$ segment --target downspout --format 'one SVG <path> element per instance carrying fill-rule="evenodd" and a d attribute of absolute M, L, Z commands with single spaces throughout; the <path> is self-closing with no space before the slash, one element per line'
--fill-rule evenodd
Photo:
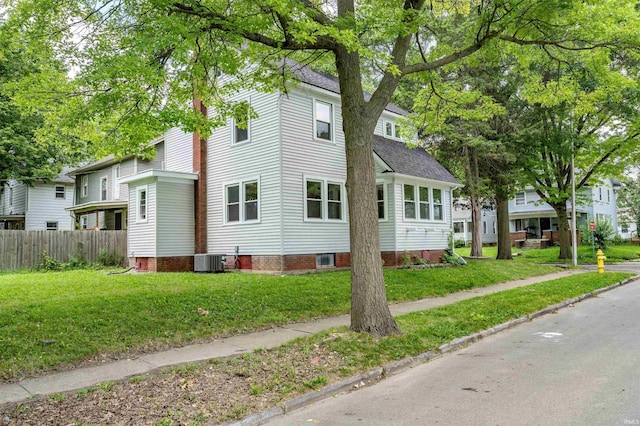
<path fill-rule="evenodd" d="M 284 176 L 283 142 L 282 131 L 282 93 L 278 97 L 278 131 L 279 153 L 279 165 L 280 195 L 280 272 L 284 273 L 285 270 L 284 247 L 284 182 L 283 184 Z"/>
<path fill-rule="evenodd" d="M 455 239 L 454 235 L 453 216 L 453 193 L 454 187 L 450 187 L 449 195 L 450 201 L 450 208 L 449 212 L 450 218 L 450 230 L 449 234 L 451 238 L 451 252 L 455 254 Z M 464 226 L 463 229 L 464 231 Z"/>

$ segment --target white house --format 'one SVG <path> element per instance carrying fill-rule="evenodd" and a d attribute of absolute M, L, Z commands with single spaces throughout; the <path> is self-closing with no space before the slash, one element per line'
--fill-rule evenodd
<path fill-rule="evenodd" d="M 32 186 L 12 180 L 0 187 L 0 229 L 35 230 L 74 230 L 74 225 L 73 217 L 65 209 L 73 205 L 74 187 L 74 179 L 66 175 L 71 169 L 65 168 L 57 177 L 49 181 L 36 181 Z"/>
<path fill-rule="evenodd" d="M 163 137 L 164 167 L 155 167 L 120 177 L 119 182 L 128 186 L 128 210 L 129 256 L 131 264 L 144 271 L 193 270 L 194 253 L 225 254 L 229 264 L 246 270 L 279 272 L 350 266 L 349 223 L 345 185 L 346 177 L 345 145 L 341 119 L 339 85 L 335 77 L 298 67 L 292 70 L 301 83 L 286 94 L 248 91 L 237 94 L 234 101 L 247 101 L 259 116 L 243 127 L 230 120 L 226 126 L 215 129 L 207 141 L 184 133 L 178 138 Z M 380 118 L 375 133 L 374 150 L 378 187 L 378 210 L 380 221 L 381 253 L 386 265 L 398 265 L 405 250 L 416 256 L 437 262 L 447 245 L 452 228 L 451 190 L 462 185 L 422 148 L 410 149 L 400 138 L 396 121 L 406 112 L 390 104 Z"/>
<path fill-rule="evenodd" d="M 512 242 L 517 240 L 536 239 L 548 240 L 552 243 L 559 239 L 557 213 L 548 203 L 542 201 L 533 188 L 529 187 L 517 193 L 509 202 L 509 219 Z M 601 184 L 583 188 L 576 204 L 577 220 L 578 229 L 586 227 L 590 221 L 610 221 L 615 229 L 617 229 L 618 219 L 616 213 L 616 191 L 619 187 L 619 183 L 614 179 L 605 179 Z M 470 240 L 470 235 L 465 232 L 470 232 L 471 214 L 469 209 L 459 208 L 454 214 L 454 222 L 455 238 Z M 483 242 L 492 243 L 497 241 L 496 226 L 496 215 L 495 210 L 483 210 Z M 570 201 L 567 206 L 571 215 L 571 206 Z"/>
<path fill-rule="evenodd" d="M 619 236 L 624 239 L 629 239 L 633 237 L 638 237 L 638 230 L 636 221 L 632 214 L 631 209 L 627 207 L 628 208 L 619 208 L 617 211 L 617 231 Z"/>
<path fill-rule="evenodd" d="M 454 237 L 457 241 L 460 240 L 467 244 L 471 242 L 472 236 L 473 225 L 469 203 L 463 199 L 454 200 L 453 209 L 453 223 Z M 497 243 L 497 218 L 496 211 L 488 207 L 483 207 L 481 212 L 482 216 L 481 222 L 482 226 L 482 238 L 483 244 L 493 244 Z"/>

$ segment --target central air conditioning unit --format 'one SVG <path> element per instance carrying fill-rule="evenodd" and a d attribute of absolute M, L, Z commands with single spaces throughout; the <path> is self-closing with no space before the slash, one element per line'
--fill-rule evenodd
<path fill-rule="evenodd" d="M 194 272 L 224 272 L 224 264 L 226 260 L 226 255 L 197 254 L 196 254 L 194 257 Z"/>
<path fill-rule="evenodd" d="M 226 256 L 224 255 L 217 254 L 215 255 L 209 255 L 210 257 L 211 268 L 213 272 L 224 272 L 224 265 L 226 261 Z"/>

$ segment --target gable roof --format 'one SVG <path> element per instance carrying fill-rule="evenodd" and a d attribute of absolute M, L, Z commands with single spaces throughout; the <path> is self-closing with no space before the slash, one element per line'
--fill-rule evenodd
<path fill-rule="evenodd" d="M 286 62 L 295 78 L 304 83 L 332 92 L 340 95 L 340 84 L 338 78 L 329 74 L 312 70 L 310 67 L 298 63 L 287 58 Z M 399 107 L 389 103 L 385 109 L 390 112 L 401 115 L 408 115 L 407 111 Z M 371 98 L 371 94 L 365 92 L 365 100 L 367 101 Z"/>
<path fill-rule="evenodd" d="M 378 135 L 374 135 L 374 152 L 390 167 L 391 171 L 399 174 L 439 181 L 460 185 L 459 181 L 443 166 L 425 150 L 419 147 L 412 149 L 407 146 L 404 142 L 388 139 Z"/>

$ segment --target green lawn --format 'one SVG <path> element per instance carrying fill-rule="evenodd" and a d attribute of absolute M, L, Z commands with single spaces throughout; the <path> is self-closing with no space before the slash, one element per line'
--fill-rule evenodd
<path fill-rule="evenodd" d="M 349 312 L 350 284 L 349 271 L 284 277 L 233 273 L 212 275 L 184 273 L 117 275 L 108 275 L 99 271 L 70 271 L 53 273 L 25 273 L 0 275 L 0 378 L 11 379 L 60 367 L 70 366 L 101 354 L 114 354 L 134 350 L 152 350 L 307 319 Z M 385 270 L 385 276 L 389 301 L 413 300 L 555 271 L 553 266 L 513 262 L 471 262 L 467 267 L 418 270 Z M 208 311 L 209 315 L 199 315 L 198 308 Z"/>
<path fill-rule="evenodd" d="M 558 246 L 544 249 L 513 249 L 513 254 L 520 254 L 514 259 L 518 260 L 545 263 L 571 263 L 571 259 L 564 261 L 558 261 L 559 250 Z M 640 259 L 640 246 L 634 245 L 617 245 L 615 246 L 610 246 L 603 252 L 607 258 L 606 262 L 614 263 Z M 591 246 L 578 246 L 578 263 L 596 263 Z M 497 254 L 497 247 L 493 246 L 489 247 L 483 247 L 483 257 L 495 258 Z M 469 256 L 470 252 L 470 247 L 465 247 L 454 250 L 462 256 Z"/>

